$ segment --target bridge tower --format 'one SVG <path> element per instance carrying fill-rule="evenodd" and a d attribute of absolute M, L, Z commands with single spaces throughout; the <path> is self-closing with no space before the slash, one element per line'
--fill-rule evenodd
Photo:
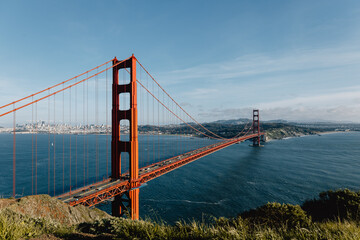
<path fill-rule="evenodd" d="M 112 102 L 112 130 L 111 153 L 111 177 L 114 179 L 118 179 L 122 177 L 121 168 L 121 153 L 129 153 L 129 171 L 130 179 L 129 177 L 130 190 L 122 195 L 117 195 L 112 203 L 112 216 L 122 216 L 127 211 L 133 220 L 137 220 L 139 217 L 139 174 L 138 151 L 138 138 L 137 97 L 136 70 L 136 59 L 133 54 L 129 59 L 117 65 L 116 64 L 120 62 L 115 58 L 112 65 L 116 65 L 113 69 Z M 129 141 L 121 141 L 120 136 L 120 120 L 129 120 L 130 137 Z M 130 83 L 121 85 L 119 85 L 119 69 L 123 68 L 130 69 Z M 130 108 L 125 110 L 120 110 L 119 97 L 123 93 L 129 93 L 130 97 Z"/>
<path fill-rule="evenodd" d="M 260 126 L 259 111 L 258 109 L 254 109 L 253 112 L 253 122 L 252 124 L 253 134 L 259 134 L 260 132 Z M 260 146 L 260 135 L 256 136 L 258 137 L 253 138 L 253 146 Z"/>

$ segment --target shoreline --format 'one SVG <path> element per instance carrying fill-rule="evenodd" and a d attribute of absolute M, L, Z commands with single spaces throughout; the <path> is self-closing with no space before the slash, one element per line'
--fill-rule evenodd
<path fill-rule="evenodd" d="M 316 134 L 321 135 L 325 135 L 339 133 L 356 132 L 357 131 L 327 131 L 325 132 L 319 132 Z"/>
<path fill-rule="evenodd" d="M 265 141 L 267 142 L 279 140 L 283 140 L 295 138 L 301 137 L 312 136 L 318 135 L 319 136 L 332 134 L 341 133 L 355 133 L 360 131 L 325 131 L 323 132 L 316 132 L 313 134 L 300 134 L 296 136 L 284 136 L 286 137 L 275 139 L 277 138 L 271 138 L 268 140 Z"/>
<path fill-rule="evenodd" d="M 83 134 L 85 133 L 76 133 L 67 132 L 63 133 L 50 133 L 51 135 L 64 135 L 62 134 L 69 135 L 77 135 L 81 136 L 88 135 L 107 135 L 111 136 L 111 132 L 107 133 L 102 132 L 100 133 L 91 132 L 89 133 Z M 199 137 L 195 135 L 177 134 L 156 134 L 142 133 L 138 133 L 138 135 L 151 136 L 174 136 L 189 137 L 196 138 Z M 15 132 L 15 134 L 25 135 L 30 134 L 50 134 L 48 133 L 50 132 L 36 132 L 38 133 L 32 132 L 27 132 L 23 131 L 25 132 Z M 5 132 L 0 132 L 0 134 L 13 134 L 13 132 L 11 131 L 3 131 Z M 123 133 L 120 135 L 126 135 L 129 133 Z"/>

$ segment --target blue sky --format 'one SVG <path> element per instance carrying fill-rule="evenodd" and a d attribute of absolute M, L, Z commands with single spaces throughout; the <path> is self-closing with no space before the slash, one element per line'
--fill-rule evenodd
<path fill-rule="evenodd" d="M 360 122 L 360 1 L 210 1 L 62 1 L 0 1 L 0 101 L 1 105 L 69 78 L 116 56 L 120 59 L 126 58 L 134 53 L 165 89 L 197 119 L 204 121 L 249 117 L 252 108 L 260 108 L 263 119 L 352 121 Z"/>

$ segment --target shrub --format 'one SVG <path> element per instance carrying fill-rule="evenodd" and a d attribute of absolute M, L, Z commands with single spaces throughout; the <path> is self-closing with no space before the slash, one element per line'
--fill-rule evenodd
<path fill-rule="evenodd" d="M 360 220 L 360 192 L 356 192 L 345 189 L 341 190 L 321 192 L 319 195 L 319 199 L 314 199 L 305 201 L 302 207 L 307 213 L 307 214 L 311 216 L 314 221 L 319 221 L 339 219 L 340 220 L 353 220 L 357 221 Z"/>
<path fill-rule="evenodd" d="M 3 240 L 7 240 L 7 239 L 11 240 L 23 238 L 28 238 L 36 236 L 42 233 L 41 229 L 37 227 L 35 222 L 30 221 L 26 219 L 22 219 L 22 218 L 16 215 L 10 215 L 6 213 L 2 212 L 0 212 L 0 239 Z"/>
<path fill-rule="evenodd" d="M 94 234 L 100 234 L 105 233 L 114 234 L 122 239 L 163 239 L 167 234 L 167 227 L 161 224 L 157 224 L 150 221 L 142 221 L 144 220 L 135 221 L 128 219 L 113 217 L 109 219 L 98 220 L 92 223 L 82 223 L 78 225 L 78 230 L 82 232 Z"/>
<path fill-rule="evenodd" d="M 241 217 L 249 221 L 249 223 L 269 227 L 274 227 L 276 228 L 284 226 L 288 228 L 301 227 L 307 227 L 311 224 L 311 220 L 301 208 L 299 205 L 284 204 L 276 203 L 269 203 L 267 204 L 240 214 Z"/>

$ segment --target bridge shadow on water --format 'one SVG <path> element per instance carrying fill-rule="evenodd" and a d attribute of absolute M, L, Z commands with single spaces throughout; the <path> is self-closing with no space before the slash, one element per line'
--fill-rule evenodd
<path fill-rule="evenodd" d="M 221 164 L 222 165 L 220 169 L 221 175 L 211 182 L 211 189 L 203 189 L 205 190 L 202 194 L 210 196 L 212 195 L 214 190 L 218 190 L 217 198 L 221 198 L 223 202 L 222 206 L 224 215 L 228 217 L 235 216 L 242 211 L 251 207 L 253 207 L 253 196 L 249 196 L 249 192 L 252 192 L 255 196 L 258 189 L 257 182 L 260 174 L 258 166 L 261 165 L 262 159 L 261 148 L 244 146 L 240 148 L 236 147 L 239 145 L 235 145 L 218 153 L 214 156 L 214 161 L 219 160 L 219 158 L 224 158 Z M 232 155 L 238 153 L 237 157 Z M 210 178 L 212 173 L 208 173 Z"/>

